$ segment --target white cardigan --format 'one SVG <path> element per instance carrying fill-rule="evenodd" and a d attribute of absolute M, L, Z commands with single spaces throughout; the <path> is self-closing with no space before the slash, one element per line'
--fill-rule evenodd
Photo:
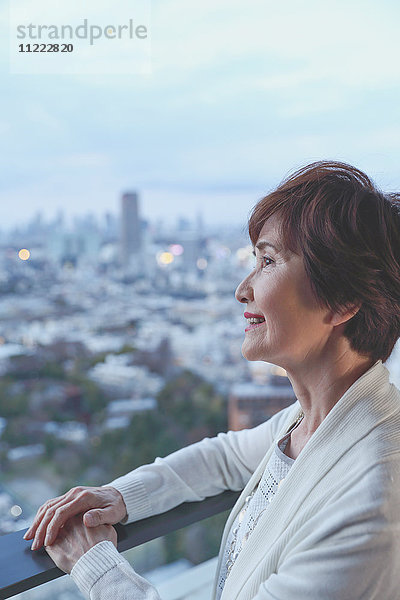
<path fill-rule="evenodd" d="M 400 392 L 389 380 L 389 373 L 380 359 L 349 388 L 329 413 L 301 451 L 268 509 L 263 515 L 235 563 L 222 593 L 221 600 L 389 600 L 400 599 Z M 273 445 L 285 434 L 300 412 L 300 404 L 296 402 L 256 428 L 219 434 L 214 438 L 207 438 L 135 470 L 111 484 L 122 492 L 128 511 L 128 522 L 163 512 L 183 502 L 200 500 L 228 489 L 243 490 L 228 519 L 223 533 L 213 593 L 214 598 L 220 564 L 229 530 L 246 497 L 259 479 L 273 450 Z M 101 542 L 85 554 L 73 568 L 71 575 L 82 591 L 94 600 L 160 600 L 156 589 L 136 572 L 115 549 L 111 542 Z"/>

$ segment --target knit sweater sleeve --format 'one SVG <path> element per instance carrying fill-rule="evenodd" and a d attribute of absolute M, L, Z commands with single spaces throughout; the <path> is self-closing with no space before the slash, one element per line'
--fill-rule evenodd
<path fill-rule="evenodd" d="M 291 406 L 255 428 L 218 434 L 215 438 L 205 438 L 201 441 L 181 449 L 163 458 L 157 457 L 153 463 L 139 467 L 126 475 L 115 480 L 109 484 L 121 492 L 127 507 L 128 517 L 124 522 L 133 522 L 146 517 L 166 511 L 186 501 L 199 501 L 228 489 L 240 490 L 244 487 L 286 420 Z M 82 556 L 71 571 L 71 576 L 82 592 L 91 600 L 160 600 L 158 592 L 147 580 L 140 576 L 115 548 L 111 542 L 105 541 L 97 544 Z"/>
<path fill-rule="evenodd" d="M 172 453 L 164 458 L 157 457 L 153 463 L 144 465 L 117 479 L 108 484 L 121 492 L 127 508 L 127 516 L 123 523 L 133 522 L 168 510 L 184 502 L 193 501 L 200 501 L 207 497 L 219 494 L 226 490 L 238 491 L 243 489 L 284 423 L 293 409 L 291 405 L 257 427 L 250 429 L 220 433 L 214 438 L 206 438 Z"/>
<path fill-rule="evenodd" d="M 92 600 L 161 600 L 159 594 L 152 584 L 138 574 L 134 569 L 118 551 L 110 541 L 103 541 L 94 546 L 79 559 L 71 571 L 71 577 L 85 597 Z"/>

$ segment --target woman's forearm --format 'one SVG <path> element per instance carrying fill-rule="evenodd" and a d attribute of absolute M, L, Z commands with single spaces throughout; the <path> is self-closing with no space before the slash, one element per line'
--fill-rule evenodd
<path fill-rule="evenodd" d="M 157 457 L 154 462 L 140 467 L 108 484 L 121 492 L 127 508 L 127 517 L 124 522 L 131 522 L 164 512 L 184 502 L 200 501 L 207 497 L 219 494 L 228 489 L 237 491 L 243 489 L 267 450 L 271 445 L 276 434 L 293 408 L 290 406 L 255 428 L 221 433 L 212 438 L 207 438 L 177 451 L 163 458 Z"/>

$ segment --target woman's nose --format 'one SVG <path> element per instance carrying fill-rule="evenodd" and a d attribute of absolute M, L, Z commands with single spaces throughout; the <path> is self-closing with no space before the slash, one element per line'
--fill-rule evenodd
<path fill-rule="evenodd" d="M 252 300 L 253 296 L 251 287 L 249 284 L 249 280 L 251 273 L 237 286 L 235 293 L 235 297 L 239 302 L 243 303 L 247 303 Z"/>

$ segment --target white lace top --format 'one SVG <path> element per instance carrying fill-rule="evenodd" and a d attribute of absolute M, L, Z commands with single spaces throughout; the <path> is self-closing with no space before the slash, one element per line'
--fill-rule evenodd
<path fill-rule="evenodd" d="M 234 560 L 254 528 L 260 515 L 270 504 L 280 483 L 286 476 L 295 459 L 293 459 L 284 454 L 285 449 L 292 431 L 300 423 L 297 423 L 277 444 L 265 469 L 258 485 L 253 491 L 251 495 L 247 497 L 245 505 L 236 518 L 232 525 L 230 532 L 228 536 L 220 571 L 216 596 L 216 600 L 219 600 L 224 587 L 227 575 L 227 565 L 232 544 L 234 554 L 230 556 Z"/>

